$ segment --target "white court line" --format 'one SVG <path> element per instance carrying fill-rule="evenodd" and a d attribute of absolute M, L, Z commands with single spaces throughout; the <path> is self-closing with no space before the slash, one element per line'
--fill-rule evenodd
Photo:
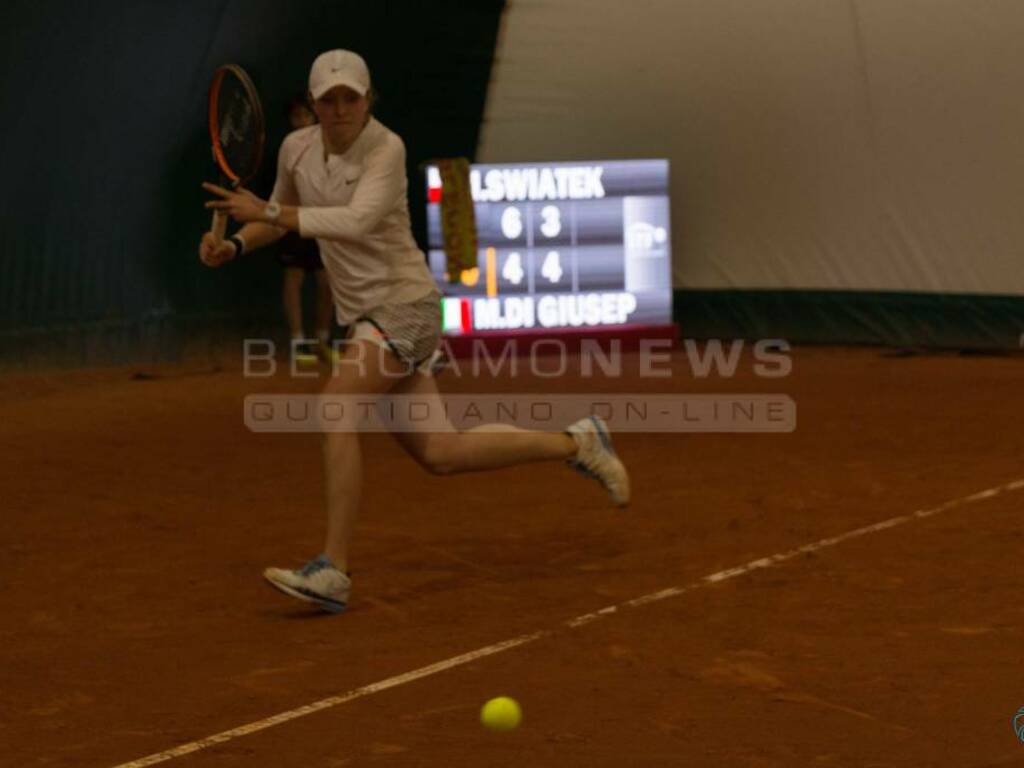
<path fill-rule="evenodd" d="M 118 765 L 113 768 L 142 768 L 160 763 L 258 732 L 302 717 L 464 665 L 473 661 L 531 643 L 554 634 L 556 628 L 524 635 L 479 649 L 427 666 L 257 721 L 133 761 Z M 744 565 L 713 573 L 687 585 L 668 588 L 565 621 L 560 627 L 576 628 L 616 613 L 625 608 L 634 608 L 680 595 L 708 585 L 722 582 L 750 572 L 774 566 L 804 554 L 812 553 L 857 538 L 938 514 L 957 507 L 989 499 L 1002 493 L 1024 489 L 1024 478 L 943 503 L 935 507 L 896 517 L 750 562 Z"/>

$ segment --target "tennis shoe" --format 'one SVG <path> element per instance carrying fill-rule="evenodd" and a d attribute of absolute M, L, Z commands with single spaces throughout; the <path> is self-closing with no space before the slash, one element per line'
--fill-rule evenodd
<path fill-rule="evenodd" d="M 630 483 L 627 470 L 612 448 L 611 439 L 605 422 L 597 416 L 592 416 L 576 422 L 567 428 L 566 432 L 573 438 L 577 446 L 577 455 L 568 461 L 569 465 L 583 475 L 598 480 L 608 492 L 614 504 L 621 507 L 626 506 L 630 499 Z"/>
<path fill-rule="evenodd" d="M 292 570 L 277 568 L 267 568 L 263 575 L 272 586 L 288 595 L 304 601 L 314 603 L 323 610 L 333 613 L 341 613 L 346 609 L 349 599 L 351 584 L 350 578 L 336 568 L 326 555 L 321 555 L 308 563 L 300 570 Z"/>

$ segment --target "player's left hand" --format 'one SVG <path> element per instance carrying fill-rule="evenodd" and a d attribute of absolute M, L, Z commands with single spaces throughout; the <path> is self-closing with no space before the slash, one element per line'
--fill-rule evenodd
<path fill-rule="evenodd" d="M 218 195 L 221 199 L 208 201 L 204 204 L 207 209 L 219 209 L 225 211 L 235 221 L 241 223 L 264 221 L 265 217 L 264 211 L 267 205 L 267 201 L 261 199 L 247 189 L 240 187 L 234 190 L 229 190 L 211 183 L 204 182 L 202 186 L 208 192 Z"/>

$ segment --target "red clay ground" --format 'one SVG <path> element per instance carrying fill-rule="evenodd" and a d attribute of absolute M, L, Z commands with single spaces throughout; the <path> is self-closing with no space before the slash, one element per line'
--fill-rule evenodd
<path fill-rule="evenodd" d="M 166 766 L 704 766 L 1024 766 L 1024 745 L 1015 741 L 1010 720 L 1024 703 L 1021 490 L 973 503 L 571 630 L 557 628 L 570 618 L 817 540 L 1024 478 L 1024 361 L 1020 358 L 882 357 L 877 350 L 796 350 L 790 378 L 757 380 L 746 357 L 737 378 L 696 380 L 680 353 L 670 380 L 558 381 L 559 390 L 786 393 L 797 403 L 799 424 L 793 435 L 619 435 L 616 445 L 632 471 L 636 501 L 626 513 L 611 510 L 599 488 L 555 464 L 443 479 L 425 474 L 385 435 L 367 438 L 368 493 L 356 543 L 353 608 L 341 617 L 320 616 L 269 590 L 259 576 L 264 565 L 299 563 L 320 549 L 321 517 L 318 441 L 316 435 L 257 435 L 241 425 L 245 394 L 297 390 L 286 378 L 244 381 L 235 367 L 202 376 L 197 367 L 163 368 L 156 380 L 134 381 L 126 370 L 11 377 L 0 382 L 3 445 L 0 547 L 0 740 L 4 765 L 111 767 L 535 630 L 558 630 L 537 642 L 174 760 Z M 503 735 L 482 731 L 476 715 L 483 700 L 502 693 L 519 698 L 526 716 L 519 731 Z M 547 391 L 551 380 L 480 383 L 441 378 L 451 391 Z"/>

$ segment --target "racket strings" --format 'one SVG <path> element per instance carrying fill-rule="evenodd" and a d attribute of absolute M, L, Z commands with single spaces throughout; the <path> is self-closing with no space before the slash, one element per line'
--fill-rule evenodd
<path fill-rule="evenodd" d="M 261 161 L 263 138 L 262 111 L 255 95 L 233 72 L 228 72 L 219 81 L 214 98 L 212 114 L 217 120 L 211 131 L 220 149 L 214 153 L 223 172 L 233 186 L 237 186 L 254 175 Z"/>

